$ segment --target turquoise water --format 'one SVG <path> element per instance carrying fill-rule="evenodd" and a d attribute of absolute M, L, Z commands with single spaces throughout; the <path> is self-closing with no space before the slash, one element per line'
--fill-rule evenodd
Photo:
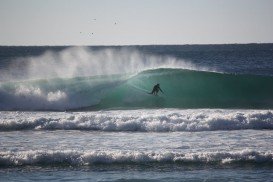
<path fill-rule="evenodd" d="M 0 84 L 0 90 L 1 100 L 0 109 L 5 110 L 54 110 L 58 111 L 73 110 L 123 109 L 150 108 L 245 108 L 254 109 L 258 108 L 263 109 L 273 107 L 273 76 L 252 75 L 220 73 L 179 69 L 155 69 L 141 72 L 135 75 L 127 75 L 129 74 L 71 78 L 67 79 L 59 79 L 39 80 L 12 82 L 8 82 Z M 164 93 L 159 93 L 159 97 L 148 94 L 152 90 L 154 83 L 160 83 Z"/>
<path fill-rule="evenodd" d="M 195 45 L 173 46 L 128 46 L 106 47 L 0 47 L 0 181 L 272 181 L 273 163 L 272 131 L 273 127 L 273 44 L 253 44 L 237 45 Z M 163 92 L 156 96 L 148 94 L 156 83 L 160 83 Z"/>

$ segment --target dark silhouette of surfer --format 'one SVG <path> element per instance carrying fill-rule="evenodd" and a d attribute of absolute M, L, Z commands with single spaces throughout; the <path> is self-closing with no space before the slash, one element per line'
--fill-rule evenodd
<path fill-rule="evenodd" d="M 153 88 L 152 92 L 148 94 L 150 94 L 157 95 L 160 90 L 163 94 L 163 91 L 161 89 L 159 84 L 156 84 Z"/>

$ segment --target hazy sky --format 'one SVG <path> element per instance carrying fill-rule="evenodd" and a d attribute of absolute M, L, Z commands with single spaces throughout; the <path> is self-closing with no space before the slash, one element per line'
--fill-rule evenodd
<path fill-rule="evenodd" d="M 273 43 L 273 0 L 0 0 L 0 45 L 114 45 L 157 44 L 197 44 L 230 43 L 260 43 L 264 42 L 269 43 Z"/>

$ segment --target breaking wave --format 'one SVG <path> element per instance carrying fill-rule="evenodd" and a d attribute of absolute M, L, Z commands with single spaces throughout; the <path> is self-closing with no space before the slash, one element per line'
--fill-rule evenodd
<path fill-rule="evenodd" d="M 273 111 L 269 110 L 225 110 L 205 109 L 179 110 L 157 109 L 159 110 L 135 110 L 87 112 L 67 112 L 62 113 L 56 112 L 1 112 L 0 121 L 0 131 L 33 130 L 81 130 L 115 132 L 125 131 L 136 132 L 170 132 L 191 131 L 189 132 L 202 131 L 229 130 L 242 130 L 247 129 L 260 130 L 264 129 L 271 130 L 273 129 Z"/>
<path fill-rule="evenodd" d="M 269 164 L 273 163 L 273 152 L 260 152 L 251 150 L 247 150 L 226 152 L 209 152 L 189 153 L 161 152 L 149 152 L 127 151 L 73 151 L 69 150 L 61 151 L 47 151 L 39 150 L 37 151 L 28 151 L 14 152 L 10 151 L 6 152 L 0 152 L 0 166 L 4 167 L 23 166 L 29 165 L 32 166 L 58 165 L 79 166 L 85 166 L 99 164 L 132 164 L 163 163 L 194 164 L 220 164 L 243 163 L 255 163 L 262 164 L 264 163 Z"/>
<path fill-rule="evenodd" d="M 273 77 L 269 76 L 247 75 L 239 75 L 201 71 L 197 71 L 181 69 L 163 69 L 156 69 L 143 71 L 135 75 L 129 74 L 107 75 L 86 77 L 45 79 L 29 81 L 10 82 L 0 83 L 0 110 L 23 110 L 27 111 L 40 110 L 53 110 L 57 111 L 74 110 L 91 110 L 149 108 L 233 108 L 266 109 L 273 108 Z M 162 90 L 165 92 L 158 97 L 148 94 L 155 83 L 160 83 Z"/>

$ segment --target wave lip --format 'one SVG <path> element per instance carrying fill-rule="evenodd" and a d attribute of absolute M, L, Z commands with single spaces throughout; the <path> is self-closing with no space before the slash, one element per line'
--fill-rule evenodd
<path fill-rule="evenodd" d="M 133 132 L 177 132 L 188 131 L 192 132 L 203 131 L 230 130 L 243 130 L 247 129 L 260 130 L 264 129 L 273 130 L 273 111 L 269 110 L 212 110 L 207 109 L 201 110 L 176 110 L 161 109 L 157 110 L 148 110 L 112 111 L 90 112 L 82 113 L 78 112 L 72 113 L 27 113 L 1 112 L 2 118 L 0 118 L 0 131 L 34 130 L 86 130 L 93 131 L 116 132 L 128 131 Z"/>
<path fill-rule="evenodd" d="M 157 163 L 162 163 L 160 164 L 169 163 L 186 164 L 190 163 L 205 164 L 223 164 L 242 163 L 273 164 L 273 152 L 262 152 L 250 150 L 246 150 L 231 152 L 210 152 L 188 153 L 160 152 L 119 151 L 72 151 L 68 150 L 64 151 L 33 151 L 11 152 L 12 151 L 4 152 L 0 152 L 0 166 L 4 167 L 23 166 L 32 166 L 57 165 L 80 166 L 86 166 L 100 164 L 134 164 Z"/>

